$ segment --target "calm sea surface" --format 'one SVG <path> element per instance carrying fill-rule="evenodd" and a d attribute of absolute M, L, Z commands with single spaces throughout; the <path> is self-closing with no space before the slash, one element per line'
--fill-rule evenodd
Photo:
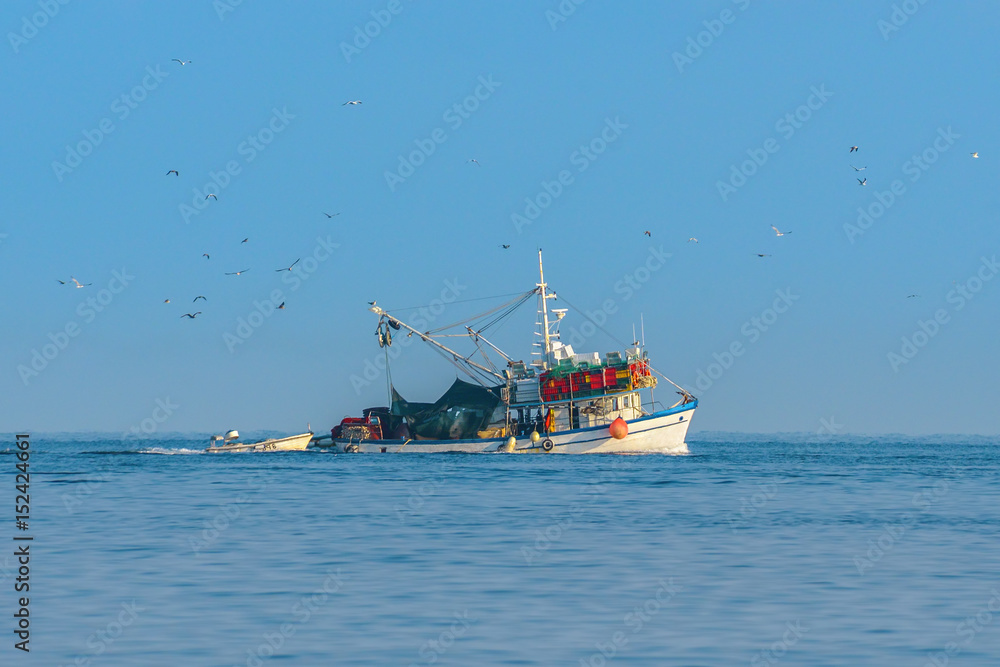
<path fill-rule="evenodd" d="M 7 509 L 0 572 L 4 626 L 0 664 L 85 665 L 839 665 L 1000 665 L 1000 444 L 986 439 L 758 439 L 716 436 L 691 439 L 688 456 L 334 455 L 320 452 L 212 455 L 200 453 L 207 439 L 104 440 L 32 437 L 31 482 L 31 654 L 13 651 L 13 468 L 13 437 L 0 447 Z"/>

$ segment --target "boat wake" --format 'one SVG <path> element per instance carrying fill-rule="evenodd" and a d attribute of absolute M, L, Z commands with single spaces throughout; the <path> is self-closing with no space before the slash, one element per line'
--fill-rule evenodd
<path fill-rule="evenodd" d="M 173 455 L 178 455 L 205 454 L 204 450 L 189 449 L 185 448 L 173 449 L 158 447 L 154 447 L 147 449 L 139 450 L 135 453 L 144 454 Z"/>

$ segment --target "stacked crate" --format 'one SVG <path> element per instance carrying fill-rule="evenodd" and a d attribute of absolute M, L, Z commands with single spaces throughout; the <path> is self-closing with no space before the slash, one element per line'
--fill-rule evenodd
<path fill-rule="evenodd" d="M 543 402 L 567 401 L 601 396 L 609 392 L 616 393 L 633 389 L 631 368 L 623 363 L 605 366 L 593 367 L 583 367 L 575 370 L 556 368 L 539 376 L 541 398 Z"/>

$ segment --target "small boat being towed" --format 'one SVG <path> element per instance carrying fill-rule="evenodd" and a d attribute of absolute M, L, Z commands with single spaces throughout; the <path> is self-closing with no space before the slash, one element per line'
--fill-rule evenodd
<path fill-rule="evenodd" d="M 576 354 L 571 345 L 561 340 L 559 325 L 568 309 L 549 309 L 547 302 L 557 296 L 547 289 L 539 251 L 539 281 L 534 289 L 501 306 L 459 324 L 474 323 L 479 327 L 464 326 L 482 357 L 482 363 L 462 355 L 436 341 L 436 334 L 452 327 L 423 332 L 372 303 L 370 310 L 380 318 L 376 332 L 380 347 L 391 346 L 394 329 L 430 344 L 477 384 L 457 380 L 435 404 L 406 402 L 390 385 L 390 407 L 365 409 L 363 417 L 348 417 L 314 444 L 336 452 L 353 453 L 458 453 L 688 453 L 685 437 L 698 402 L 694 396 L 653 369 L 643 345 L 636 341 L 623 352 Z M 530 364 L 511 358 L 483 336 L 484 330 L 495 325 L 534 295 L 538 298 L 538 315 L 534 359 Z M 677 389 L 681 399 L 666 407 L 653 400 L 652 393 L 657 384 L 657 374 Z M 503 358 L 507 368 L 498 367 L 488 357 L 486 347 Z"/>
<path fill-rule="evenodd" d="M 212 436 L 209 447 L 204 451 L 213 453 L 230 452 L 257 452 L 280 451 L 302 451 L 306 449 L 314 434 L 312 432 L 275 439 L 267 439 L 251 443 L 244 443 L 238 442 L 239 434 L 237 430 L 231 430 L 224 436 Z"/>

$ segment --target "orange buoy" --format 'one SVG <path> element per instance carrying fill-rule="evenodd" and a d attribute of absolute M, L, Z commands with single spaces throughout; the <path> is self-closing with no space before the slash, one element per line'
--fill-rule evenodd
<path fill-rule="evenodd" d="M 624 439 L 628 433 L 628 425 L 626 421 L 620 417 L 611 423 L 609 430 L 612 437 L 619 440 Z"/>

